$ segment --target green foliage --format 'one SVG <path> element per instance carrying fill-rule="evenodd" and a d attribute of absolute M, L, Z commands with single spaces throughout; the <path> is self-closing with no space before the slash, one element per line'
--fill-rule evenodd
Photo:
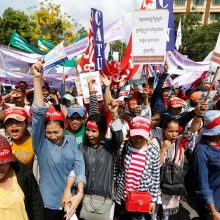
<path fill-rule="evenodd" d="M 24 11 L 15 10 L 10 7 L 9 8 L 5 10 L 1 18 L 0 19 L 0 44 L 8 45 L 10 40 L 10 37 L 13 31 L 16 30 L 16 32 L 28 41 L 30 42 L 34 39 L 33 38 L 32 34 L 35 28 L 35 24 L 31 21 L 30 17 L 23 12 Z"/>
<path fill-rule="evenodd" d="M 40 3 L 40 8 L 33 7 L 30 9 L 34 9 L 31 13 L 31 19 L 35 22 L 36 26 L 36 27 L 33 34 L 33 38 L 36 40 L 39 36 L 43 36 L 44 38 L 53 42 L 56 44 L 60 43 L 63 40 L 65 40 L 65 44 L 68 44 L 72 42 L 78 36 L 77 33 L 73 33 L 74 27 L 74 26 L 71 21 L 69 16 L 68 15 L 64 13 L 63 15 L 61 12 L 60 5 L 57 5 L 49 1 L 45 1 Z"/>
<path fill-rule="evenodd" d="M 123 58 L 125 51 L 127 47 L 125 43 L 120 40 L 115 40 L 117 41 L 111 42 L 111 51 L 114 52 L 119 52 L 119 60 L 121 60 Z"/>
<path fill-rule="evenodd" d="M 194 12 L 192 13 L 180 15 L 175 16 L 174 20 L 175 24 L 175 32 L 177 31 L 179 20 L 181 16 L 182 26 L 182 46 L 181 46 L 179 51 L 183 54 L 188 55 L 189 58 L 195 61 L 202 61 L 214 48 L 216 43 L 220 28 L 220 21 L 211 23 L 211 24 L 204 26 L 201 23 L 201 14 Z"/>

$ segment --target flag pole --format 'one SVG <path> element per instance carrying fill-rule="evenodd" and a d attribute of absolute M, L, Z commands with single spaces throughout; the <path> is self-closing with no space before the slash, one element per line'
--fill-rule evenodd
<path fill-rule="evenodd" d="M 215 73 L 211 84 L 207 94 L 204 100 L 204 102 L 208 102 L 207 101 L 212 89 L 215 82 L 216 78 L 217 77 L 220 66 L 218 66 Z"/>

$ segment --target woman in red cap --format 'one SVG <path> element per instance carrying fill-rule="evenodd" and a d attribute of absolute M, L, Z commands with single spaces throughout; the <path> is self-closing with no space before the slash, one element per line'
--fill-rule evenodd
<path fill-rule="evenodd" d="M 40 179 L 39 184 L 44 204 L 46 220 L 62 220 L 65 214 L 62 208 L 63 204 L 61 202 L 62 197 L 68 176 L 75 176 L 75 185 L 78 189 L 74 197 L 74 201 L 77 207 L 83 197 L 83 191 L 85 183 L 85 165 L 82 154 L 79 150 L 74 137 L 69 135 L 64 135 L 64 123 L 65 118 L 62 112 L 56 111 L 51 105 L 49 108 L 45 105 L 43 95 L 41 81 L 42 83 L 42 72 L 43 67 L 41 61 L 32 66 L 33 79 L 34 85 L 34 101 L 32 106 L 33 110 L 32 119 L 32 137 L 34 150 L 38 160 L 39 166 Z"/>
<path fill-rule="evenodd" d="M 10 144 L 4 136 L 0 136 L 0 219 L 4 219 L 7 220 L 11 219 L 22 220 L 29 220 L 27 219 L 36 220 L 40 220 L 44 219 L 44 213 L 43 204 L 39 189 L 36 181 L 31 170 L 27 168 L 23 165 L 17 161 L 16 157 L 13 155 Z"/>
<path fill-rule="evenodd" d="M 116 211 L 115 215 L 116 219 L 124 219 L 128 220 L 132 219 L 139 220 L 145 220 L 145 212 L 149 211 L 149 215 L 154 213 L 155 206 L 160 200 L 160 160 L 158 147 L 154 145 L 151 141 L 149 137 L 151 124 L 149 120 L 143 117 L 136 117 L 132 119 L 130 126 L 130 138 L 128 142 L 123 143 L 120 149 L 117 153 L 115 160 L 116 200 L 117 204 L 116 207 Z M 141 197 L 140 197 L 143 192 L 148 193 L 152 196 L 152 200 L 148 202 L 149 210 L 140 210 L 141 206 L 138 203 L 139 200 L 142 201 Z M 136 210 L 131 211 L 128 204 L 131 202 L 131 193 L 135 193 L 134 198 L 136 197 L 135 201 L 137 202 L 136 206 Z"/>

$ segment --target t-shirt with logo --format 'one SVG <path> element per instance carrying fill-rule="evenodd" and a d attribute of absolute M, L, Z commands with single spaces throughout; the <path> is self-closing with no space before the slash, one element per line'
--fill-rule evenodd
<path fill-rule="evenodd" d="M 32 144 L 32 138 L 31 135 L 24 143 L 16 145 L 13 141 L 12 144 L 12 151 L 13 153 L 19 161 L 28 167 L 32 169 L 33 162 L 34 158 L 34 152 Z"/>
<path fill-rule="evenodd" d="M 67 130 L 64 131 L 64 134 L 67 135 L 73 135 L 75 138 L 76 142 L 79 148 L 83 143 L 84 142 L 85 128 L 84 126 L 83 126 L 78 132 L 74 134 L 69 134 L 71 133 Z"/>

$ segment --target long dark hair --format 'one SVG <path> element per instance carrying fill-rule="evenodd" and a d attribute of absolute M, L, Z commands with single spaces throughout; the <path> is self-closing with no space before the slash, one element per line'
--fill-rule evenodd
<path fill-rule="evenodd" d="M 107 131 L 107 124 L 105 115 L 101 113 L 102 114 L 95 113 L 97 114 L 93 114 L 89 116 L 86 122 L 85 126 L 85 128 L 88 122 L 89 121 L 93 121 L 97 124 L 100 134 L 100 140 L 105 137 L 105 135 Z M 90 143 L 88 138 L 85 132 L 84 145 L 85 146 L 90 146 Z"/>

